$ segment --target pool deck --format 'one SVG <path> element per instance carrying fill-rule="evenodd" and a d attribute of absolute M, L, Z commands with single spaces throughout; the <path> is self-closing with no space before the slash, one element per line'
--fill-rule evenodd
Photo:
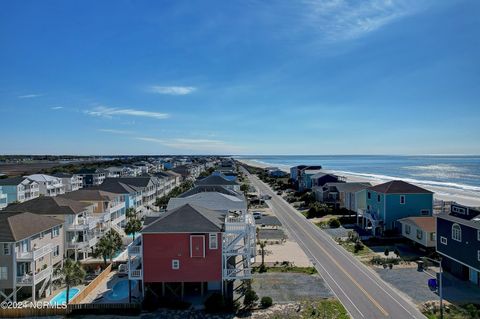
<path fill-rule="evenodd" d="M 124 280 L 128 280 L 127 276 L 120 278 L 117 271 L 112 271 L 98 286 L 95 290 L 84 299 L 82 303 L 123 303 L 128 302 L 128 297 L 120 300 L 108 300 L 106 297 L 116 283 Z M 132 289 L 132 296 L 139 298 L 140 294 L 138 290 L 138 284 L 136 289 Z"/>

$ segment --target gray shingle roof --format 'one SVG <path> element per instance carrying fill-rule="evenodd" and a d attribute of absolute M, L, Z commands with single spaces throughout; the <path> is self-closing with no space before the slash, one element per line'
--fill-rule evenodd
<path fill-rule="evenodd" d="M 64 194 L 57 197 L 80 201 L 108 201 L 113 200 L 119 195 L 112 193 L 96 189 L 92 189 L 82 189 Z"/>
<path fill-rule="evenodd" d="M 133 187 L 123 182 L 122 182 L 120 178 L 106 178 L 102 184 L 91 189 L 95 189 L 109 192 L 117 194 L 131 194 L 135 193 L 139 191 L 139 187 Z"/>
<path fill-rule="evenodd" d="M 370 183 L 352 182 L 348 182 L 346 183 L 343 182 L 339 183 L 327 183 L 323 186 L 335 187 L 336 188 L 338 192 L 347 192 L 351 193 L 363 190 L 372 186 Z"/>
<path fill-rule="evenodd" d="M 213 210 L 223 211 L 238 210 L 247 210 L 247 204 L 245 200 L 236 196 L 228 195 L 222 193 L 216 192 L 202 192 L 185 197 L 175 198 L 170 199 L 167 206 L 167 210 L 176 208 L 186 204 L 191 204 Z"/>
<path fill-rule="evenodd" d="M 17 185 L 18 185 L 27 178 L 21 177 L 13 177 L 11 178 L 0 179 L 0 186 Z"/>
<path fill-rule="evenodd" d="M 0 242 L 16 242 L 25 239 L 41 232 L 46 231 L 56 226 L 63 224 L 63 221 L 52 217 L 43 216 L 26 212 L 27 213 L 10 212 L 6 211 L 1 213 L 0 214 Z"/>
<path fill-rule="evenodd" d="M 220 185 L 218 186 L 225 185 L 239 185 L 237 182 L 231 181 L 224 178 L 220 176 L 216 175 L 211 175 L 209 176 L 204 178 L 200 180 L 195 181 L 195 185 Z"/>
<path fill-rule="evenodd" d="M 161 216 L 155 221 L 149 223 L 142 231 L 142 233 L 194 233 L 219 232 L 223 230 L 224 221 L 225 215 L 220 212 L 189 204 L 187 204 L 170 211 Z"/>
<path fill-rule="evenodd" d="M 90 204 L 82 203 L 75 200 L 70 199 L 59 196 L 53 197 L 46 197 L 39 197 L 22 203 L 14 204 L 9 205 L 6 210 L 18 212 L 28 212 L 38 214 L 54 215 L 75 214 L 85 211 Z"/>
<path fill-rule="evenodd" d="M 203 192 L 216 192 L 241 198 L 243 195 L 236 192 L 228 189 L 223 186 L 217 185 L 201 185 L 193 188 L 185 192 L 178 196 L 179 197 L 181 198 L 186 197 Z"/>

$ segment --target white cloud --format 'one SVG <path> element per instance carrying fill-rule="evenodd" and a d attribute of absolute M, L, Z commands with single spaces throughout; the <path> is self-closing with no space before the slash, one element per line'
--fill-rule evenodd
<path fill-rule="evenodd" d="M 198 152 L 200 154 L 212 153 L 223 154 L 236 153 L 242 151 L 243 147 L 232 145 L 220 140 L 204 139 L 175 138 L 164 138 L 142 137 L 136 137 L 137 140 L 145 141 L 160 144 L 169 147 L 182 150 Z"/>
<path fill-rule="evenodd" d="M 321 31 L 321 32 L 326 39 L 334 41 L 357 38 L 367 34 L 376 30 L 403 17 L 417 13 L 426 7 L 428 1 L 408 0 L 371 0 L 359 1 L 337 0 L 303 0 L 307 5 L 306 22 L 310 27 Z"/>
<path fill-rule="evenodd" d="M 59 110 L 65 108 L 61 106 L 57 106 L 55 107 L 51 107 L 52 110 Z"/>
<path fill-rule="evenodd" d="M 154 85 L 156 86 L 150 86 L 148 90 L 149 92 L 158 94 L 177 95 L 185 95 L 190 94 L 197 90 L 197 88 L 189 86 L 158 86 Z"/>
<path fill-rule="evenodd" d="M 27 94 L 25 95 L 21 95 L 17 97 L 20 99 L 26 99 L 39 97 L 43 95 L 44 94 Z"/>
<path fill-rule="evenodd" d="M 166 113 L 148 111 L 133 109 L 125 109 L 100 106 L 90 110 L 85 111 L 86 114 L 94 116 L 104 117 L 111 118 L 116 115 L 132 116 L 139 117 L 144 117 L 156 119 L 165 119 L 170 117 L 170 115 Z"/>
<path fill-rule="evenodd" d="M 115 134 L 130 134 L 133 132 L 125 130 L 111 129 L 98 129 L 98 131 L 103 132 Z"/>

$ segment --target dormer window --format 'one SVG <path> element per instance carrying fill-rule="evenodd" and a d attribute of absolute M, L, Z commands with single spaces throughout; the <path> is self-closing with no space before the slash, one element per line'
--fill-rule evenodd
<path fill-rule="evenodd" d="M 400 195 L 400 204 L 405 204 L 406 200 L 405 195 Z"/>

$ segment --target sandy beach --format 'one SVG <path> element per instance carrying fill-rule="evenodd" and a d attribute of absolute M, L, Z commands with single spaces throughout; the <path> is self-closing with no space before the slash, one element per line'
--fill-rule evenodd
<path fill-rule="evenodd" d="M 434 198 L 439 200 L 448 201 L 453 201 L 467 206 L 480 207 L 480 195 L 478 192 L 438 186 L 425 185 L 417 183 L 413 183 L 420 187 L 427 189 L 434 192 Z M 350 174 L 345 172 L 326 170 L 324 171 L 329 172 L 345 177 L 348 182 L 368 182 L 374 185 L 380 184 L 389 181 L 388 179 L 372 178 Z M 269 165 L 250 160 L 238 159 L 238 161 L 250 166 L 261 168 L 272 166 Z M 284 171 L 289 173 L 289 167 L 282 165 L 274 165 Z"/>

